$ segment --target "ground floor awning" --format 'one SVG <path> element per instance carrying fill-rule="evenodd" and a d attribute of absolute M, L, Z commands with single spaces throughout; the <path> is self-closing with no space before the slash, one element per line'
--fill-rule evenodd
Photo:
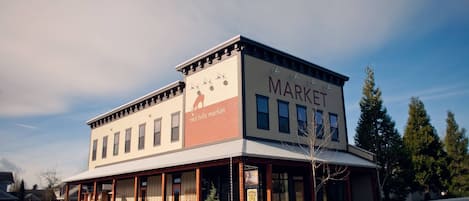
<path fill-rule="evenodd" d="M 64 180 L 64 182 L 72 182 L 132 173 L 151 170 L 178 166 L 235 157 L 258 157 L 263 158 L 307 162 L 311 161 L 306 149 L 297 146 L 274 142 L 258 141 L 244 139 L 240 139 L 221 143 L 194 148 L 177 150 L 172 152 L 153 156 L 95 168 L 75 175 Z M 326 163 L 338 165 L 343 165 L 355 167 L 375 168 L 376 164 L 352 154 L 344 151 L 323 150 L 319 153 L 315 154 L 315 160 Z"/>

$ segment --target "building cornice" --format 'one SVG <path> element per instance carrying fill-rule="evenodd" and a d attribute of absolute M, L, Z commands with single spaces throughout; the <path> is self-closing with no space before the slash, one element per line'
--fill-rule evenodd
<path fill-rule="evenodd" d="M 175 67 L 176 69 L 186 75 L 197 71 L 210 65 L 216 61 L 228 56 L 234 55 L 233 51 L 252 56 L 289 69 L 324 81 L 333 84 L 341 86 L 350 79 L 347 76 L 340 74 L 315 64 L 300 58 L 255 41 L 240 35 L 238 35 L 194 57 L 183 62 Z"/>
<path fill-rule="evenodd" d="M 161 88 L 153 91 L 143 96 L 133 100 L 127 103 L 117 107 L 109 111 L 99 115 L 91 119 L 86 122 L 92 129 L 108 123 L 126 116 L 167 100 L 182 94 L 186 84 L 182 81 L 176 81 Z"/>

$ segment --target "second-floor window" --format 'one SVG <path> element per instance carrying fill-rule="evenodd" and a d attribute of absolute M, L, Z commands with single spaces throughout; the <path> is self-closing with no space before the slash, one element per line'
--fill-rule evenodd
<path fill-rule="evenodd" d="M 145 141 L 145 125 L 147 124 L 143 124 L 139 125 L 139 133 L 138 144 L 138 148 L 139 150 L 144 149 Z"/>
<path fill-rule="evenodd" d="M 256 95 L 256 100 L 257 120 L 257 128 L 260 129 L 269 130 L 269 110 L 268 105 L 269 107 L 268 101 L 268 97 L 259 95 Z"/>
<path fill-rule="evenodd" d="M 107 157 L 107 150 L 108 136 L 104 136 L 103 138 L 102 149 L 102 157 L 103 159 Z"/>
<path fill-rule="evenodd" d="M 171 123 L 171 140 L 172 142 L 180 140 L 179 139 L 179 112 L 172 114 Z"/>
<path fill-rule="evenodd" d="M 114 139 L 113 150 L 113 154 L 114 156 L 118 155 L 119 149 L 119 137 L 120 133 L 118 132 L 114 134 Z"/>
<path fill-rule="evenodd" d="M 290 132 L 289 121 L 289 103 L 284 101 L 278 100 L 278 118 L 279 124 L 278 122 L 279 128 L 279 132 L 285 133 L 289 133 Z"/>
<path fill-rule="evenodd" d="M 308 131 L 307 124 L 307 111 L 305 106 L 297 105 L 297 113 L 298 131 L 298 135 L 306 136 Z"/>
<path fill-rule="evenodd" d="M 320 110 L 315 110 L 314 120 L 315 122 L 315 133 L 317 138 L 322 139 L 324 134 L 323 119 L 323 112 Z"/>
<path fill-rule="evenodd" d="M 329 113 L 330 126 L 331 140 L 333 141 L 337 141 L 339 140 L 338 123 L 338 118 L 337 114 Z"/>
<path fill-rule="evenodd" d="M 161 144 L 161 123 L 162 119 L 161 118 L 154 120 L 154 136 L 153 145 L 156 146 Z"/>
<path fill-rule="evenodd" d="M 125 145 L 124 149 L 125 153 L 129 153 L 131 148 L 131 128 L 127 128 L 129 129 L 126 129 L 125 134 Z"/>
<path fill-rule="evenodd" d="M 97 150 L 97 142 L 98 144 L 97 140 L 98 139 L 94 140 L 93 140 L 92 155 L 92 161 L 95 161 L 96 160 Z"/>

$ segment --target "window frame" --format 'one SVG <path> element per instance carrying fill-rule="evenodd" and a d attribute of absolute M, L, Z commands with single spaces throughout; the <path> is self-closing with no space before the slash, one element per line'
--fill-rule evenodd
<path fill-rule="evenodd" d="M 154 120 L 153 139 L 153 146 L 157 146 L 161 145 L 161 134 L 162 126 L 161 128 L 162 124 L 162 119 L 161 117 Z M 157 133 L 156 128 L 157 122 L 159 122 L 159 130 Z M 157 138 L 158 140 L 158 141 L 156 140 Z"/>
<path fill-rule="evenodd" d="M 316 138 L 321 139 L 323 139 L 324 135 L 324 112 L 321 110 L 317 110 L 319 109 L 315 110 L 314 111 L 314 116 L 315 126 L 314 126 Z M 321 114 L 320 123 L 319 125 L 318 118 L 318 114 Z M 320 124 L 320 128 L 319 126 Z"/>
<path fill-rule="evenodd" d="M 297 125 L 298 135 L 303 136 L 307 136 L 308 134 L 308 127 L 307 108 L 306 106 L 297 104 L 296 106 L 297 120 Z M 303 117 L 304 115 L 304 120 L 300 120 L 300 110 L 301 108 L 304 112 Z"/>
<path fill-rule="evenodd" d="M 119 144 L 120 138 L 119 140 L 120 134 L 120 132 L 117 132 L 115 133 L 114 134 L 113 152 L 113 156 L 117 156 L 119 151 Z"/>
<path fill-rule="evenodd" d="M 138 150 L 143 150 L 145 147 L 145 137 L 146 127 L 146 123 L 143 123 L 139 125 L 139 129 L 138 144 Z"/>
<path fill-rule="evenodd" d="M 131 150 L 131 144 L 132 130 L 131 128 L 127 128 L 125 131 L 125 142 L 124 153 L 129 153 Z"/>
<path fill-rule="evenodd" d="M 171 142 L 175 142 L 179 141 L 180 137 L 180 126 L 181 122 L 180 118 L 180 111 L 171 114 Z M 175 116 L 177 116 L 177 125 L 174 124 Z"/>
<path fill-rule="evenodd" d="M 290 122 L 289 102 L 288 102 L 281 100 L 278 99 L 277 101 L 278 111 L 278 129 L 280 133 L 284 133 L 289 134 L 290 132 Z M 282 116 L 281 111 L 281 105 L 286 105 L 286 111 L 287 116 Z M 286 124 L 286 130 L 283 130 L 282 122 L 285 122 Z"/>
<path fill-rule="evenodd" d="M 270 130 L 270 126 L 269 105 L 269 97 L 261 95 L 256 94 L 256 111 L 257 117 L 256 115 L 257 127 L 259 129 L 266 130 Z M 260 111 L 259 102 L 260 100 L 265 101 L 266 101 L 266 110 L 268 111 Z M 265 126 L 263 126 L 262 122 L 266 123 L 265 124 Z"/>
<path fill-rule="evenodd" d="M 331 141 L 339 142 L 339 131 L 338 118 L 338 114 L 334 113 L 329 113 L 329 124 L 331 137 Z M 333 127 L 332 118 L 333 117 L 335 117 L 335 127 Z M 337 132 L 332 132 L 335 130 Z"/>
<path fill-rule="evenodd" d="M 107 150 L 108 136 L 104 136 L 103 138 L 102 147 L 102 159 L 106 158 L 107 156 Z"/>
<path fill-rule="evenodd" d="M 96 161 L 97 157 L 97 147 L 98 139 L 94 139 L 93 141 L 92 148 L 92 158 L 91 156 L 92 161 Z"/>

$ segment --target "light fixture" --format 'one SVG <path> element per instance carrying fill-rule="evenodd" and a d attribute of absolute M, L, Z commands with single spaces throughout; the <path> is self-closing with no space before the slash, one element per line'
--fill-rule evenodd
<path fill-rule="evenodd" d="M 280 72 L 279 68 L 277 67 L 279 66 L 276 66 L 272 69 L 271 74 L 276 73 L 276 74 Z"/>

